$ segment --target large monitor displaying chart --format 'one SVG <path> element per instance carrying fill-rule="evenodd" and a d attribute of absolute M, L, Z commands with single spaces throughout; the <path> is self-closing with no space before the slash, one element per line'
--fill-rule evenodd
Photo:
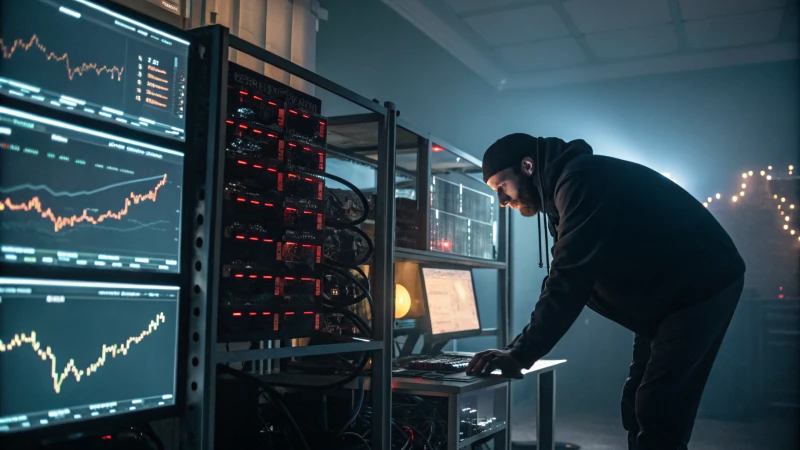
<path fill-rule="evenodd" d="M 52 108 L 111 122 L 139 130 L 184 141 L 185 137 L 185 120 L 189 41 L 176 35 L 179 31 L 165 31 L 86 0 L 16 0 L 0 2 L 0 94 L 17 98 Z"/>
<path fill-rule="evenodd" d="M 481 327 L 471 270 L 457 269 L 445 269 L 430 267 L 422 267 L 422 279 L 427 310 L 430 321 L 430 332 L 435 337 L 452 339 L 480 335 Z"/>
<path fill-rule="evenodd" d="M 178 151 L 111 135 L 0 106 L 0 261 L 7 263 L 82 268 L 178 273 L 180 264 L 180 234 L 184 154 Z"/>
<path fill-rule="evenodd" d="M 173 286 L 65 281 L 0 277 L 0 433 L 10 433 L 80 421 L 93 420 L 175 406 L 178 349 L 179 287 Z"/>

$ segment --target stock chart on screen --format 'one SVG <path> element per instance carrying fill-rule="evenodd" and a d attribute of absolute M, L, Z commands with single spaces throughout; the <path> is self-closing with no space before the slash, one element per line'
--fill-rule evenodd
<path fill-rule="evenodd" d="M 2 262 L 67 267 L 166 272 L 179 273 L 180 219 L 184 156 L 181 152 L 123 138 L 0 106 L 0 254 Z"/>
<path fill-rule="evenodd" d="M 0 4 L 0 94 L 115 123 L 158 135 L 184 140 L 187 65 L 189 42 L 173 35 L 142 23 L 86 0 L 27 0 L 23 1 L 5 1 Z"/>
<path fill-rule="evenodd" d="M 175 405 L 178 336 L 178 287 L 0 277 L 0 432 L 10 432 Z"/>

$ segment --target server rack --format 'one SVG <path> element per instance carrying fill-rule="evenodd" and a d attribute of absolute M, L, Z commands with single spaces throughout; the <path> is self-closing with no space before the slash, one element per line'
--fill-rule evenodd
<path fill-rule="evenodd" d="M 194 224 L 193 243 L 190 333 L 187 367 L 187 409 L 181 424 L 181 448 L 206 450 L 214 447 L 216 364 L 250 361 L 259 362 L 281 358 L 354 352 L 370 352 L 372 357 L 372 404 L 374 415 L 371 446 L 376 449 L 390 448 L 392 328 L 394 311 L 394 250 L 395 184 L 393 175 L 395 171 L 396 107 L 388 101 L 382 106 L 293 63 L 230 34 L 228 29 L 220 26 L 210 26 L 191 31 L 198 43 L 191 57 L 195 80 L 190 98 L 195 99 L 193 109 L 189 114 L 192 135 L 188 136 L 188 148 L 196 149 L 196 166 L 194 176 L 203 181 L 192 193 L 195 207 L 190 221 Z M 377 123 L 379 143 L 377 199 L 375 206 L 376 231 L 372 295 L 375 299 L 373 326 L 374 339 L 307 347 L 276 347 L 269 341 L 256 350 L 221 352 L 217 350 L 217 318 L 222 210 L 221 206 L 223 191 L 222 174 L 224 151 L 228 56 L 231 49 L 244 53 L 305 80 L 369 111 Z"/>

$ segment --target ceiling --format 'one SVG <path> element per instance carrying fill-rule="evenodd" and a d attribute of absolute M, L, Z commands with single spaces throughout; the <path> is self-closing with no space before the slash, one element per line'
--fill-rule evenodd
<path fill-rule="evenodd" d="M 499 89 L 518 89 L 665 73 L 798 59 L 798 0 L 381 0 L 492 85 Z"/>

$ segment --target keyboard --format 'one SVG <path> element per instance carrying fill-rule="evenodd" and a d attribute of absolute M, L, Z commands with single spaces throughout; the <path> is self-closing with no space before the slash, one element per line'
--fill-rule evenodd
<path fill-rule="evenodd" d="M 461 355 L 444 354 L 433 356 L 425 356 L 406 362 L 403 366 L 408 369 L 413 370 L 433 372 L 444 373 L 450 373 L 465 372 L 471 357 Z"/>

